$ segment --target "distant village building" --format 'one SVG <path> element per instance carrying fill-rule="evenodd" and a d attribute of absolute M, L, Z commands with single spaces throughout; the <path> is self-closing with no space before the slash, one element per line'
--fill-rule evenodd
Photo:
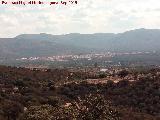
<path fill-rule="evenodd" d="M 108 71 L 108 69 L 103 68 L 99 70 L 101 71 L 99 72 L 104 72 Z"/>

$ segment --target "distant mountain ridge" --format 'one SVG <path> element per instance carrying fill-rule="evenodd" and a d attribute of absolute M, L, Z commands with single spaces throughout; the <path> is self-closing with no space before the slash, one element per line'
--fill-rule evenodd
<path fill-rule="evenodd" d="M 69 54 L 73 54 L 88 53 L 92 51 L 114 51 L 118 52 L 127 51 L 160 51 L 160 30 L 158 29 L 135 29 L 137 30 L 133 30 L 122 33 L 115 34 L 113 33 L 104 33 L 88 34 L 84 34 L 74 33 L 63 35 L 54 35 L 42 33 L 40 34 L 22 34 L 17 36 L 13 38 L 0 38 L 0 57 L 16 57 L 37 56 L 47 56 L 56 55 Z"/>

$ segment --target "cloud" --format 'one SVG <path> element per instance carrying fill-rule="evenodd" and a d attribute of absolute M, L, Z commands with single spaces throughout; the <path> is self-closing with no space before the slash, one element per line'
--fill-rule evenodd
<path fill-rule="evenodd" d="M 38 5 L 0 5 L 0 20 L 1 18 L 0 27 L 0 37 L 13 37 L 19 34 L 24 33 L 40 33 L 42 32 L 54 34 L 61 34 L 78 32 L 81 33 L 112 32 L 116 33 L 121 32 L 132 29 L 144 27 L 145 28 L 160 28 L 160 20 L 159 22 L 160 14 L 160 1 L 158 0 L 118 0 L 78 0 L 78 5 L 70 5 L 66 6 L 58 5 L 60 6 Z M 48 0 L 42 0 L 47 2 Z M 16 0 L 9 0 L 14 1 Z"/>

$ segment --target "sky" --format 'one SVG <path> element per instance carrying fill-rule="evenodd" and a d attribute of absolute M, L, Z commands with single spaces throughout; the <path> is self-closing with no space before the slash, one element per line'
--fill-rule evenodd
<path fill-rule="evenodd" d="M 79 4 L 67 5 L 51 5 L 51 6 L 47 4 L 43 5 L 15 5 L 9 4 L 5 5 L 0 4 L 0 37 L 14 37 L 20 34 L 28 34 L 33 33 L 31 34 L 40 33 L 57 34 L 80 33 L 86 33 L 84 34 L 93 33 L 118 33 L 134 29 L 142 28 L 153 29 L 160 29 L 160 0 L 77 0 Z M 44 2 L 57 1 L 61 1 L 59 0 L 40 0 Z M 5 0 L 8 1 L 18 1 L 16 0 Z M 69 0 L 62 0 L 67 1 Z"/>

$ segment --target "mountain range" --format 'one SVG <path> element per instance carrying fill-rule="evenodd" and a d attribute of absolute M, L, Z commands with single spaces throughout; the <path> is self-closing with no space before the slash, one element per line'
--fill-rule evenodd
<path fill-rule="evenodd" d="M 145 29 L 141 28 L 143 29 L 137 29 L 129 31 L 122 33 L 115 34 L 113 33 L 104 33 L 86 34 L 74 33 L 62 35 L 53 35 L 44 33 L 36 34 L 22 34 L 17 36 L 13 38 L 0 38 L 0 57 L 19 57 L 40 56 L 50 56 L 54 55 L 73 54 L 80 54 L 94 52 L 108 51 L 121 52 L 142 51 L 160 51 L 160 30 L 158 29 Z"/>

